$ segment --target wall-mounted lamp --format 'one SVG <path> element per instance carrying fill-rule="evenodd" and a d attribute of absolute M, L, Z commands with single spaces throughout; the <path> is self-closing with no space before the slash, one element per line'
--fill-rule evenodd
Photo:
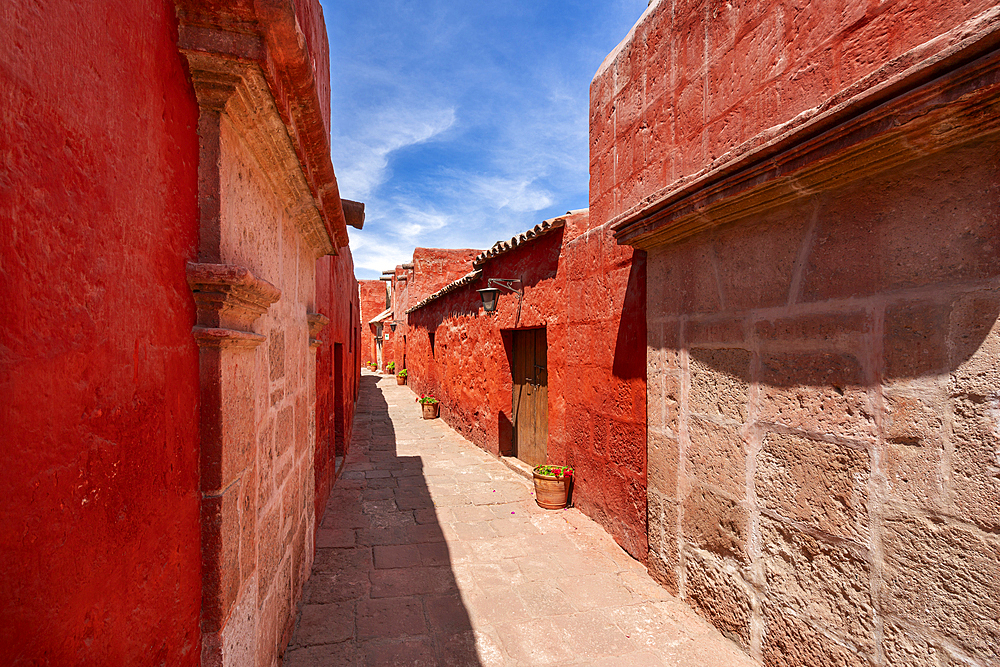
<path fill-rule="evenodd" d="M 389 323 L 390 329 L 393 333 L 396 329 L 397 323 L 396 321 L 392 321 Z"/>
<path fill-rule="evenodd" d="M 498 288 L 503 288 L 518 295 L 519 302 L 522 298 L 522 294 L 523 286 L 520 279 L 513 279 L 490 278 L 487 282 L 487 288 L 477 290 L 482 299 L 484 310 L 488 313 L 494 312 L 496 308 L 500 291 Z M 520 289 L 513 287 L 514 282 L 519 285 Z"/>

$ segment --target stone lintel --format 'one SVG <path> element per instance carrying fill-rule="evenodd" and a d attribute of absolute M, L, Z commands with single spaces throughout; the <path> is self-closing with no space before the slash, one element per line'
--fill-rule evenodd
<path fill-rule="evenodd" d="M 927 55 L 942 42 L 923 46 L 892 61 L 825 104 L 812 117 L 804 114 L 743 144 L 697 175 L 676 181 L 610 221 L 618 243 L 648 249 L 779 206 L 793 200 L 833 188 L 1000 130 L 1000 8 L 942 37 L 947 46 Z"/>
<path fill-rule="evenodd" d="M 281 291 L 270 283 L 255 276 L 247 268 L 231 265 L 189 262 L 187 266 L 187 279 L 197 306 L 197 329 L 204 331 L 224 331 L 228 327 L 236 327 L 235 333 L 258 336 L 246 330 L 281 297 Z M 202 340 L 221 340 L 218 334 L 214 334 L 199 340 L 199 344 L 204 344 Z M 253 339 L 242 336 L 237 338 L 248 341 Z"/>

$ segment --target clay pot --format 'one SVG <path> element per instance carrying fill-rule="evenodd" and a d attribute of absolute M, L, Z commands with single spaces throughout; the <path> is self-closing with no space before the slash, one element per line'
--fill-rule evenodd
<path fill-rule="evenodd" d="M 433 419 L 437 417 L 438 413 L 439 403 L 425 403 L 421 405 L 422 409 L 423 419 Z"/>
<path fill-rule="evenodd" d="M 406 383 L 406 377 L 397 375 L 396 377 L 397 383 L 397 385 L 405 385 Z"/>
<path fill-rule="evenodd" d="M 559 478 L 553 475 L 546 475 L 533 471 L 533 478 L 536 504 L 545 509 L 561 509 L 567 507 L 568 495 L 572 478 L 564 476 Z"/>

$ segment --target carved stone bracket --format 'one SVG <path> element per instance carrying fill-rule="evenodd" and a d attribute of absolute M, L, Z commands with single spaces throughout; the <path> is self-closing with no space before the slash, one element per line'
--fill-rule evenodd
<path fill-rule="evenodd" d="M 330 322 L 329 318 L 319 313 L 308 313 L 307 317 L 310 341 L 309 342 L 311 348 L 316 349 L 321 345 L 321 341 L 317 339 L 319 334 Z"/>
<path fill-rule="evenodd" d="M 197 306 L 197 325 L 194 329 L 194 335 L 200 346 L 223 347 L 253 347 L 264 341 L 264 337 L 249 330 L 252 325 L 281 295 L 281 291 L 270 283 L 255 276 L 246 268 L 232 265 L 199 263 L 189 262 L 187 266 L 187 279 Z"/>

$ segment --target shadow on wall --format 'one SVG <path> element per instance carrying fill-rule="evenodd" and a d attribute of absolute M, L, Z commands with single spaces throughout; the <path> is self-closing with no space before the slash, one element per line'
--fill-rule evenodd
<path fill-rule="evenodd" d="M 409 315 L 408 319 L 411 328 L 421 328 L 433 334 L 446 318 L 457 317 L 474 317 L 487 316 L 482 312 L 482 299 L 475 290 L 471 290 L 471 294 L 465 294 L 461 301 L 450 294 L 437 302 L 433 302 Z M 446 303 L 450 306 L 447 310 L 440 305 Z M 463 290 L 470 291 L 470 287 L 467 287 Z M 479 283 L 475 283 L 471 286 L 475 287 Z"/>
<path fill-rule="evenodd" d="M 497 429 L 500 452 L 500 456 L 513 456 L 514 452 L 513 448 L 514 434 L 513 425 L 509 417 L 504 410 L 498 411 L 497 418 L 498 429 Z"/>
<path fill-rule="evenodd" d="M 612 370 L 614 376 L 623 379 L 646 379 L 646 252 L 635 250 L 633 256 L 625 296 L 619 320 Z"/>
<path fill-rule="evenodd" d="M 447 547 L 424 476 L 421 457 L 397 455 L 396 438 L 385 399 L 376 385 L 380 377 L 363 375 L 353 441 L 342 476 L 337 480 L 316 538 L 316 555 L 297 626 L 284 658 L 285 667 L 320 664 L 457 664 L 475 666 L 480 664 L 468 612 L 462 602 Z"/>

